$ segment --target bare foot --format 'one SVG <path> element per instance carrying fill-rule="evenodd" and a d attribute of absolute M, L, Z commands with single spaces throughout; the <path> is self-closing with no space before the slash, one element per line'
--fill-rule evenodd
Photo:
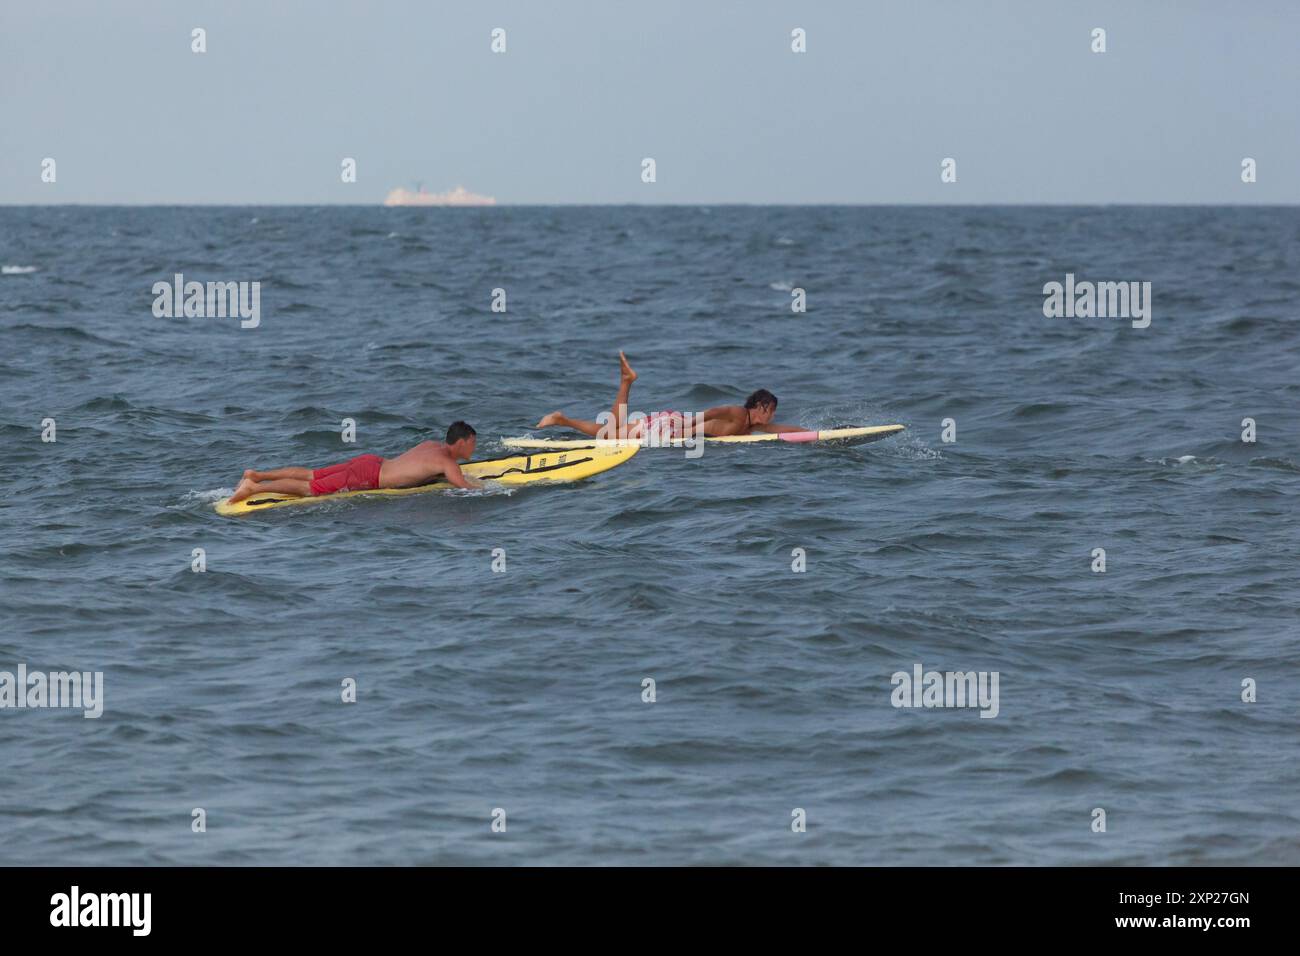
<path fill-rule="evenodd" d="M 243 473 L 243 478 L 255 481 L 259 480 L 258 473 L 253 469 L 246 469 Z"/>
<path fill-rule="evenodd" d="M 543 417 L 535 427 L 537 429 L 561 425 L 565 417 L 563 411 L 555 411 Z"/>
<path fill-rule="evenodd" d="M 619 356 L 621 368 L 621 376 L 623 380 L 630 382 L 635 381 L 638 376 L 636 372 L 630 366 L 623 351 L 619 351 Z"/>
<path fill-rule="evenodd" d="M 236 489 L 229 499 L 230 503 L 241 501 L 253 494 L 255 490 L 255 483 L 248 478 L 244 478 L 240 482 Z"/>

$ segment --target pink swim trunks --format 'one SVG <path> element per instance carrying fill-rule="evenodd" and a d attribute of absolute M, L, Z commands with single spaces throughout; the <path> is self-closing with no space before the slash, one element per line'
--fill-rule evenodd
<path fill-rule="evenodd" d="M 311 495 L 324 495 L 344 491 L 373 490 L 379 487 L 381 468 L 384 460 L 381 456 L 370 454 L 358 456 L 346 462 L 314 470 L 310 485 Z"/>
<path fill-rule="evenodd" d="M 684 417 L 680 412 L 668 410 L 651 413 L 645 417 L 641 423 L 640 437 L 644 438 L 653 435 L 660 440 L 681 438 L 684 430 Z"/>

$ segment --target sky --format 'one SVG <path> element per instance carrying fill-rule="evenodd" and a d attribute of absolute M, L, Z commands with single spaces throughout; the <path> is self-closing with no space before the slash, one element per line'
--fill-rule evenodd
<path fill-rule="evenodd" d="M 379 204 L 392 187 L 466 188 L 511 204 L 1300 203 L 1300 3 L 1294 0 L 1097 2 L 1022 0 L 875 2 L 860 0 L 702 0 L 509 2 L 204 0 L 0 0 L 0 204 Z M 357 182 L 340 181 L 344 157 L 357 160 Z M 191 52 L 193 28 L 206 30 L 207 53 Z M 807 53 L 791 52 L 793 29 L 806 30 Z M 1242 183 L 1241 163 L 1256 160 L 1257 182 Z M 941 162 L 956 160 L 956 182 L 941 182 Z M 1092 52 L 1094 27 L 1106 30 L 1106 53 Z M 41 182 L 44 159 L 55 159 L 57 182 Z M 493 29 L 505 30 L 506 52 L 491 52 Z M 654 158 L 656 182 L 642 182 L 642 160 Z"/>

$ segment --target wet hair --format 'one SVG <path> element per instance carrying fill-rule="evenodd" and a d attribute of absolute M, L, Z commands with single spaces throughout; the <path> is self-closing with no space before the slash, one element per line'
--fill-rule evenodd
<path fill-rule="evenodd" d="M 454 444 L 458 441 L 468 438 L 477 434 L 473 427 L 463 421 L 456 421 L 448 428 L 445 441 L 449 445 Z"/>
<path fill-rule="evenodd" d="M 774 410 L 777 406 L 778 402 L 777 396 L 765 389 L 759 389 L 752 393 L 746 400 L 744 406 L 747 409 L 752 409 L 760 405 L 771 406 Z"/>

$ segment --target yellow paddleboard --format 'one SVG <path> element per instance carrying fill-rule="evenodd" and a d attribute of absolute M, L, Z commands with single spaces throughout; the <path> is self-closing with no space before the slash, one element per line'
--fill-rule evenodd
<path fill-rule="evenodd" d="M 897 424 L 824 430 L 774 433 L 762 432 L 736 436 L 705 437 L 706 444 L 793 443 L 816 443 L 846 445 L 856 445 L 881 440 L 904 430 L 905 426 Z M 591 445 L 601 448 L 636 446 L 681 448 L 692 443 L 692 439 L 666 439 L 647 445 L 643 439 L 552 439 L 529 437 L 501 439 L 504 446 L 514 448 L 544 448 L 557 449 Z"/>
<path fill-rule="evenodd" d="M 467 462 L 460 466 L 463 474 L 482 480 L 511 485 L 539 482 L 570 482 L 586 478 L 608 470 L 630 459 L 640 448 L 636 444 L 598 448 L 594 442 L 582 446 L 505 458 Z M 215 510 L 219 515 L 240 516 L 285 506 L 307 504 L 360 496 L 400 496 L 447 490 L 454 486 L 442 479 L 421 486 L 343 492 L 319 496 L 298 496 L 279 493 L 255 494 L 240 502 L 231 504 L 228 498 L 216 503 Z"/>

